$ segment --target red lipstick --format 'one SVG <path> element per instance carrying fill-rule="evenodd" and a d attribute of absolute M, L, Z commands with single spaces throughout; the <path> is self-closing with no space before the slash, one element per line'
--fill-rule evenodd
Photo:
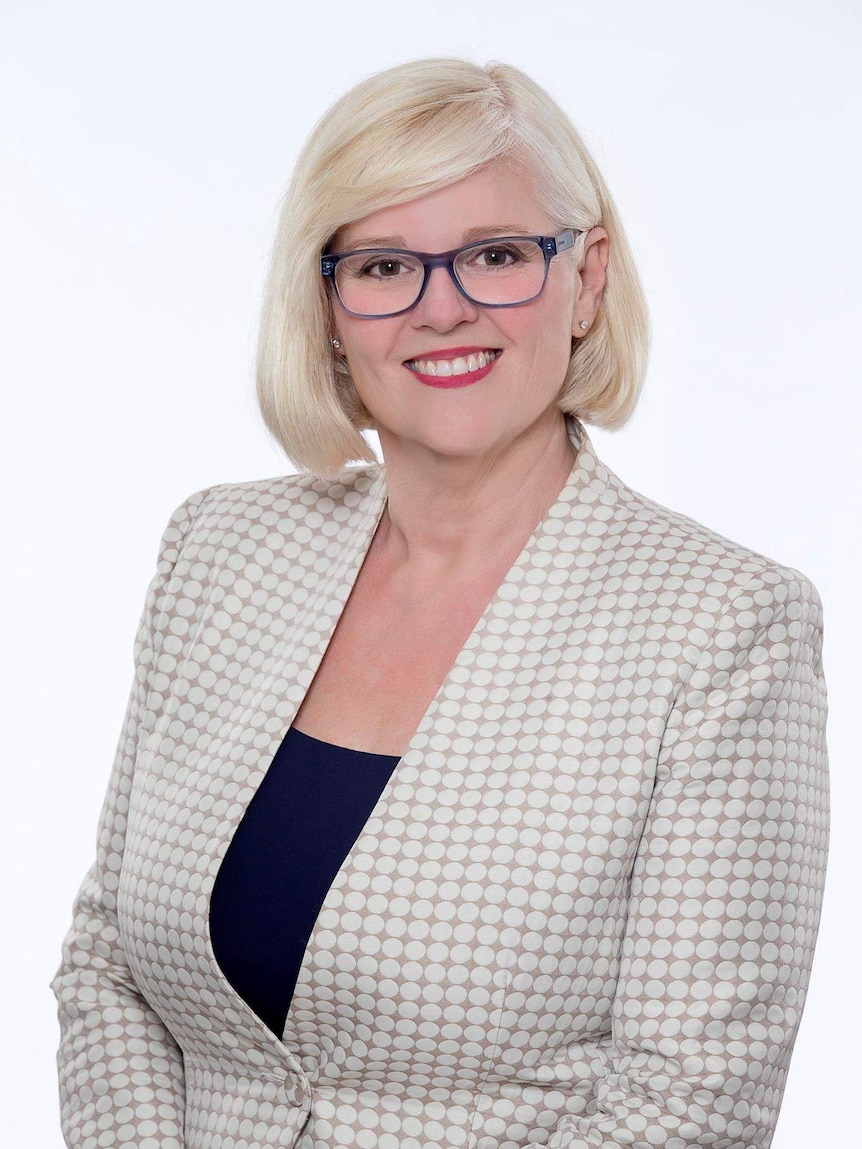
<path fill-rule="evenodd" d="M 424 384 L 439 388 L 449 389 L 467 386 L 482 379 L 491 371 L 503 352 L 498 350 L 493 360 L 484 367 L 477 370 L 450 376 L 434 376 L 421 373 L 408 365 L 409 360 L 404 364 L 414 377 Z M 420 359 L 431 360 L 449 359 L 487 349 L 483 347 L 450 349 L 443 352 L 426 354 L 416 357 Z"/>

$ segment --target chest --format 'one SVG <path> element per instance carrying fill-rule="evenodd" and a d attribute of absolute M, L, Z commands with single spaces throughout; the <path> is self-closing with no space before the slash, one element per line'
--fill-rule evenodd
<path fill-rule="evenodd" d="M 424 597 L 399 594 L 371 569 L 360 575 L 292 725 L 312 737 L 358 750 L 401 757 L 491 598 L 502 575 L 493 572 L 468 588 L 460 587 L 456 593 L 444 589 Z"/>

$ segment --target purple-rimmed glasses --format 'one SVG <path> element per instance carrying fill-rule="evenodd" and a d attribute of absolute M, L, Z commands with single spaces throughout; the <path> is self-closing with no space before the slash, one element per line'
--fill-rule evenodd
<path fill-rule="evenodd" d="M 511 307 L 530 302 L 540 295 L 546 283 L 551 259 L 572 246 L 584 229 L 567 229 L 556 236 L 506 236 L 484 239 L 444 253 L 418 252 L 394 248 L 370 248 L 321 255 L 321 274 L 332 282 L 341 304 L 349 314 L 363 318 L 383 318 L 402 314 L 416 306 L 426 291 L 432 268 L 445 266 L 460 293 L 471 302 L 482 307 Z"/>

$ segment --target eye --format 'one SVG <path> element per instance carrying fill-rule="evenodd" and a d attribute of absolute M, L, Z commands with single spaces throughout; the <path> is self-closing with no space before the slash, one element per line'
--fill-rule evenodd
<path fill-rule="evenodd" d="M 508 256 L 514 258 L 513 253 L 505 249 L 500 248 L 496 249 L 487 249 L 481 253 L 482 257 L 486 257 L 489 265 L 497 265 L 504 264 Z"/>
<path fill-rule="evenodd" d="M 483 269 L 507 268 L 520 261 L 521 257 L 516 249 L 507 245 L 503 246 L 485 246 L 474 252 L 470 262 Z"/>
<path fill-rule="evenodd" d="M 393 278 L 399 276 L 397 269 L 405 266 L 402 261 L 392 258 L 385 258 L 372 261 L 364 265 L 361 270 L 360 274 L 364 275 L 368 275 L 373 278 Z M 379 275 L 371 273 L 373 268 L 382 268 L 383 270 Z"/>

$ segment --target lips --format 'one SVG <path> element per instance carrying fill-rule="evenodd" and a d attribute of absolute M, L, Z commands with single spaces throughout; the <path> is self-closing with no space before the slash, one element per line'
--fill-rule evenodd
<path fill-rule="evenodd" d="M 426 374 L 419 370 L 416 364 L 409 361 L 404 363 L 405 368 L 417 379 L 423 384 L 434 387 L 445 388 L 455 388 L 466 387 L 484 378 L 494 367 L 502 355 L 503 351 L 499 351 L 488 359 L 483 366 L 478 366 L 474 369 L 452 373 L 450 371 L 440 372 L 441 363 L 435 370 L 433 363 L 429 362 L 426 366 L 431 373 Z M 474 362 L 478 361 L 476 355 L 470 355 Z M 481 360 L 486 360 L 486 356 L 482 353 Z M 465 362 L 462 356 L 461 362 Z"/>
<path fill-rule="evenodd" d="M 472 370 L 481 369 L 497 360 L 503 354 L 502 350 L 494 350 L 489 348 L 458 355 L 450 358 L 439 356 L 427 359 L 422 357 L 405 361 L 403 365 L 412 371 L 421 373 L 423 369 L 433 375 L 447 376 L 451 374 L 461 374 L 473 364 Z M 457 364 L 461 368 L 453 373 L 452 369 Z M 480 360 L 483 366 L 479 367 Z"/>

